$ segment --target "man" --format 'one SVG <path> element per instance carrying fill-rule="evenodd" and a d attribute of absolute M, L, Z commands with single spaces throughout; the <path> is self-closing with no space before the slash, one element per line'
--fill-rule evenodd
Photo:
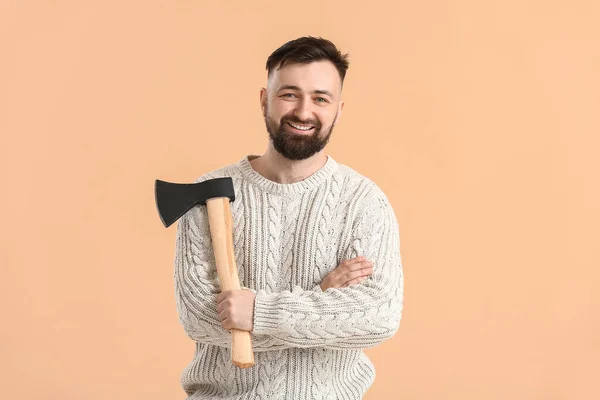
<path fill-rule="evenodd" d="M 182 374 L 181 383 L 189 399 L 360 399 L 375 380 L 375 368 L 362 350 L 376 345 L 392 337 L 399 327 L 403 305 L 403 276 L 397 220 L 388 199 L 375 183 L 322 152 L 345 105 L 340 96 L 349 61 L 330 41 L 321 38 L 303 37 L 282 45 L 267 60 L 267 86 L 260 91 L 260 102 L 270 140 L 264 155 L 246 155 L 236 163 L 205 174 L 195 181 L 228 176 L 234 181 L 236 199 L 232 204 L 234 250 L 243 289 L 220 293 L 208 222 L 206 207 L 194 207 L 178 221 L 175 264 L 175 291 L 180 320 L 188 336 L 197 343 L 194 358 Z M 240 370 L 231 363 L 231 333 L 233 328 L 251 332 L 256 365 Z"/>

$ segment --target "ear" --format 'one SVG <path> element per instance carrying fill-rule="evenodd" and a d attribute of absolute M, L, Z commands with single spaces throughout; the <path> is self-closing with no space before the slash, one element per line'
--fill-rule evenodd
<path fill-rule="evenodd" d="M 263 112 L 264 114 L 265 105 L 267 101 L 267 89 L 263 87 L 263 88 L 260 89 L 260 105 Z"/>
<path fill-rule="evenodd" d="M 339 119 L 340 118 L 342 114 L 342 110 L 343 110 L 345 104 L 344 101 L 341 101 L 338 109 L 338 114 L 337 119 Z"/>

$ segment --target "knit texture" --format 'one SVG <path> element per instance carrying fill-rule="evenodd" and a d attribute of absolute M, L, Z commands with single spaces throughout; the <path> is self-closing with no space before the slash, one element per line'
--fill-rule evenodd
<path fill-rule="evenodd" d="M 198 178 L 195 182 L 222 177 L 232 177 L 236 199 L 231 203 L 233 222 L 234 252 L 242 286 L 256 292 L 252 341 L 256 365 L 247 369 L 239 369 L 231 363 L 231 333 L 222 327 L 217 314 L 216 296 L 220 291 L 212 247 L 206 206 L 195 206 L 179 219 L 177 228 L 174 277 L 176 301 L 179 318 L 188 336 L 196 342 L 193 360 L 181 374 L 181 384 L 189 399 L 361 399 L 375 379 L 375 367 L 361 349 L 373 347 L 392 337 L 399 327 L 403 306 L 404 283 L 400 252 L 399 228 L 395 214 L 386 196 L 374 182 L 329 156 L 325 165 L 305 180 L 289 184 L 280 184 L 265 178 L 254 170 L 249 161 L 258 156 L 246 155 L 236 163 L 217 169 Z M 368 279 L 345 288 L 330 288 L 323 292 L 318 284 L 343 261 L 361 255 L 374 263 L 374 272 Z"/>

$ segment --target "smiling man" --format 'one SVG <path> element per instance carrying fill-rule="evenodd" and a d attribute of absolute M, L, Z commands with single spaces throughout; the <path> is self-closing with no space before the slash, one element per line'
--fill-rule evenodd
<path fill-rule="evenodd" d="M 342 89 L 348 65 L 347 55 L 342 55 L 331 41 L 308 36 L 289 41 L 271 54 L 267 61 L 267 86 L 260 90 L 260 103 L 270 141 L 263 155 L 247 154 L 235 163 L 202 175 L 196 182 L 219 177 L 232 177 L 237 198 L 232 204 L 235 256 L 243 289 L 220 293 L 212 247 L 206 207 L 195 207 L 178 220 L 175 265 L 175 288 L 178 313 L 186 333 L 196 344 L 195 356 L 181 376 L 182 386 L 190 399 L 361 399 L 375 379 L 375 368 L 363 351 L 391 338 L 399 327 L 403 306 L 404 279 L 400 253 L 399 227 L 393 210 L 386 196 L 375 183 L 349 167 L 337 162 L 323 151 L 343 110 Z M 234 328 L 251 332 L 256 365 L 241 370 L 231 363 L 231 332 Z"/>

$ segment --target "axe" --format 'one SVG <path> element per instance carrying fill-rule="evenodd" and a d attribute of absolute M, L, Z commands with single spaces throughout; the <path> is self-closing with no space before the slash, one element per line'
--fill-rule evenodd
<path fill-rule="evenodd" d="M 230 177 L 223 177 L 190 184 L 172 183 L 159 180 L 155 180 L 155 200 L 160 217 L 165 227 L 168 227 L 177 220 L 195 205 L 207 205 L 212 244 L 220 285 L 221 291 L 240 290 L 240 283 L 234 253 L 230 202 L 235 200 L 233 181 Z M 241 368 L 248 368 L 255 365 L 250 332 L 236 329 L 232 329 L 232 363 Z"/>

